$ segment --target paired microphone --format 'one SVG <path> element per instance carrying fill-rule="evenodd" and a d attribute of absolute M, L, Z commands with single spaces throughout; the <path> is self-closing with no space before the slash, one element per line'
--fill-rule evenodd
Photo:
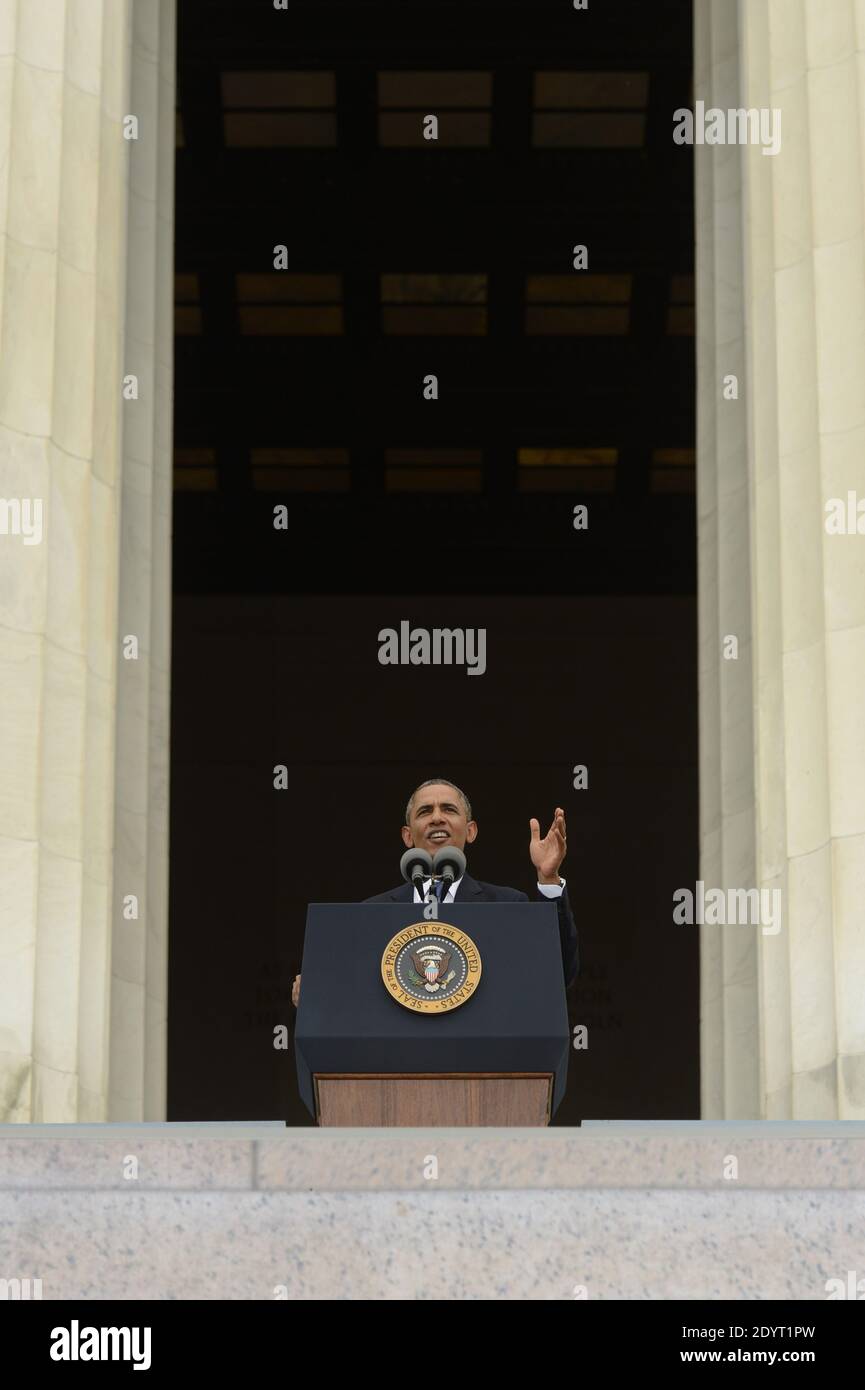
<path fill-rule="evenodd" d="M 462 877 L 466 868 L 466 857 L 458 848 L 447 846 L 437 851 L 434 858 L 424 849 L 414 848 L 407 850 L 401 858 L 400 865 L 402 876 L 418 890 L 420 897 L 424 898 L 423 883 L 434 876 L 441 877 L 443 884 L 442 899 L 455 881 Z"/>

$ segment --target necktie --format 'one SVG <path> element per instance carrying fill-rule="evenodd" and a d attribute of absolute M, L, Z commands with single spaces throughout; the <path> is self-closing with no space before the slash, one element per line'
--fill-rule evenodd
<path fill-rule="evenodd" d="M 434 892 L 440 903 L 443 899 L 444 883 L 442 879 L 434 880 Z"/>

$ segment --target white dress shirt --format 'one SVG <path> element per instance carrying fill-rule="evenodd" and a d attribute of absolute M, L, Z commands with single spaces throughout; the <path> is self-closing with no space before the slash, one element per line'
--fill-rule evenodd
<path fill-rule="evenodd" d="M 538 890 L 545 896 L 549 898 L 556 898 L 561 896 L 566 883 L 565 879 L 560 879 L 559 884 L 544 884 L 538 883 Z M 456 892 L 462 880 L 462 876 L 452 883 L 442 900 L 443 904 L 453 903 Z M 418 904 L 423 903 L 430 890 L 432 879 L 427 879 L 424 884 L 424 896 L 422 897 L 416 886 L 414 890 L 414 902 Z"/>

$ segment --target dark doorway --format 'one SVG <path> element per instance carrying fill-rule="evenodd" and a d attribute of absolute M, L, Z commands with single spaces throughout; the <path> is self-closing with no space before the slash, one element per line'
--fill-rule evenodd
<path fill-rule="evenodd" d="M 306 901 L 361 898 L 397 883 L 400 811 L 413 784 L 431 774 L 452 777 L 470 792 L 482 830 L 470 864 L 476 876 L 530 890 L 527 819 L 566 806 L 570 848 L 564 868 L 581 935 L 582 973 L 571 999 L 571 1022 L 589 1024 L 589 1051 L 573 1054 L 570 1092 L 556 1119 L 699 1117 L 698 940 L 672 925 L 672 891 L 697 879 L 697 801 L 692 158 L 672 141 L 673 110 L 690 103 L 691 4 L 611 1 L 578 13 L 568 0 L 396 4 L 292 0 L 289 10 L 187 0 L 180 6 L 179 71 L 168 1119 L 279 1118 L 309 1123 L 294 1093 L 293 1057 L 272 1049 L 273 1026 L 293 1022 L 289 982 L 299 968 Z M 487 627 L 487 672 L 476 679 L 455 668 L 384 668 L 377 661 L 377 631 L 406 619 L 425 627 Z M 273 790 L 273 766 L 288 766 L 289 790 Z M 572 788 L 576 763 L 589 768 L 588 790 Z M 438 115 L 438 142 L 422 137 L 428 115 Z"/>

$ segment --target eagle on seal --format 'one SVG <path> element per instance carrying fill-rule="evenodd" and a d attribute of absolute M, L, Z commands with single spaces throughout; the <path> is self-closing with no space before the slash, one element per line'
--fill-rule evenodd
<path fill-rule="evenodd" d="M 446 953 L 438 961 L 434 958 L 423 959 L 417 954 L 413 954 L 411 958 L 414 966 L 419 975 L 425 980 L 428 987 L 437 985 L 439 981 L 447 972 L 452 953 Z"/>

